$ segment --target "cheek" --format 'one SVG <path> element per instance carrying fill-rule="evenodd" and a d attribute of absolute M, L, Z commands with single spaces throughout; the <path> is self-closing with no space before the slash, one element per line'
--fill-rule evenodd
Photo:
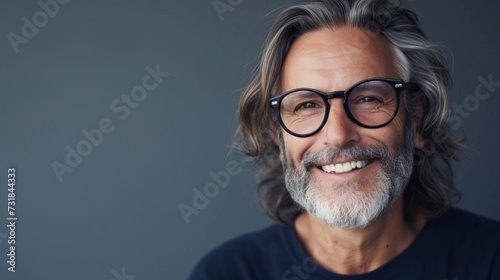
<path fill-rule="evenodd" d="M 292 161 L 296 164 L 300 163 L 303 155 L 308 149 L 312 145 L 313 141 L 311 141 L 313 137 L 302 138 L 293 136 L 283 132 L 284 138 L 283 136 L 284 146 L 285 150 L 284 150 L 287 161 Z"/>
<path fill-rule="evenodd" d="M 399 137 L 403 136 L 403 135 L 405 128 L 405 124 L 404 119 L 400 118 L 395 118 L 391 123 L 393 128 L 392 130 L 396 137 L 397 135 L 398 139 Z"/>
<path fill-rule="evenodd" d="M 390 132 L 387 133 L 387 136 L 383 141 L 388 147 L 392 154 L 393 153 L 400 151 L 406 146 L 405 141 L 405 128 L 406 130 L 405 122 L 399 118 L 396 118 L 394 123 L 390 128 Z"/>
<path fill-rule="evenodd" d="M 382 128 L 387 130 L 386 134 L 391 138 L 386 138 L 387 143 L 394 142 L 392 143 L 397 143 L 401 142 L 404 137 L 404 135 L 406 127 L 406 113 L 405 109 L 401 103 L 400 106 L 398 110 L 398 113 L 394 119 L 385 127 Z"/>
<path fill-rule="evenodd" d="M 399 134 L 404 132 L 406 117 L 406 112 L 402 101 L 399 106 L 398 112 L 396 116 L 393 120 L 389 125 L 393 126 Z"/>
<path fill-rule="evenodd" d="M 393 152 L 404 145 L 404 140 L 405 124 L 404 119 L 397 117 L 387 125 L 381 128 L 375 129 L 366 129 L 363 131 L 361 143 L 367 146 L 371 146 L 383 144 Z"/>

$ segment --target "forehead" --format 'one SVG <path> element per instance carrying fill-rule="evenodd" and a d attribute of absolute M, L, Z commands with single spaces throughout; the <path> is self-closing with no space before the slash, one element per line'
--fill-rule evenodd
<path fill-rule="evenodd" d="M 294 41 L 284 61 L 281 76 L 281 90 L 285 91 L 300 87 L 310 87 L 325 91 L 346 89 L 353 84 L 361 80 L 374 77 L 398 78 L 391 46 L 382 36 L 356 28 L 348 27 L 333 28 L 326 28 L 304 34 Z"/>

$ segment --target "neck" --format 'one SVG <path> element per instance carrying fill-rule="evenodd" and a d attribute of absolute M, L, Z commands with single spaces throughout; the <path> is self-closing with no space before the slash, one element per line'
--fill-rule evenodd
<path fill-rule="evenodd" d="M 341 274 L 359 274 L 369 272 L 378 268 L 388 262 L 407 248 L 415 239 L 425 224 L 425 218 L 421 215 L 417 215 L 412 223 L 405 222 L 403 216 L 403 199 L 401 198 L 390 207 L 385 214 L 365 228 L 350 230 L 335 228 L 318 220 L 307 213 L 301 214 L 295 222 L 294 226 L 300 241 L 309 255 L 320 265 L 328 270 Z"/>

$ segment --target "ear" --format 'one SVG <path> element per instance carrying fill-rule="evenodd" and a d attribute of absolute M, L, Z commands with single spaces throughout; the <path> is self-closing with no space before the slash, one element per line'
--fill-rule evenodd
<path fill-rule="evenodd" d="M 413 131 L 413 135 L 414 147 L 420 149 L 424 147 L 425 142 L 420 132 L 421 125 L 420 125 L 424 115 L 425 109 L 427 104 L 427 100 L 425 96 L 423 96 L 418 100 L 413 117 L 412 116 Z"/>

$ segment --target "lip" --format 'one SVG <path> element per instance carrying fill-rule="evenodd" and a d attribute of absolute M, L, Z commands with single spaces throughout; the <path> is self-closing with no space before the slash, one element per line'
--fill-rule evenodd
<path fill-rule="evenodd" d="M 365 158 L 354 159 L 346 158 L 341 158 L 331 162 L 327 162 L 318 164 L 319 167 L 326 165 L 335 164 L 341 164 L 346 162 L 357 161 L 372 161 L 376 159 L 374 158 L 369 159 Z"/>

